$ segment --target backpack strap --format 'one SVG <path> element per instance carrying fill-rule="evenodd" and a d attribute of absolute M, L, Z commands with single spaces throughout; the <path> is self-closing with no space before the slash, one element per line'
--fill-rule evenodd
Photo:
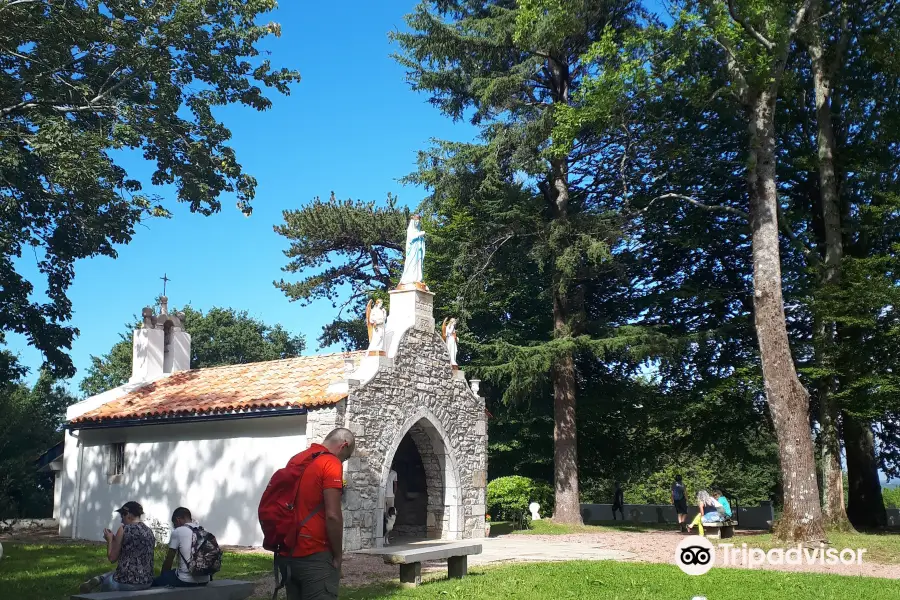
<path fill-rule="evenodd" d="M 286 586 L 286 583 L 291 574 L 290 569 L 290 565 L 287 561 L 281 560 L 279 555 L 275 553 L 273 563 L 273 571 L 275 583 L 276 585 L 273 591 L 272 600 L 277 600 L 278 591 Z"/>
<path fill-rule="evenodd" d="M 199 537 L 199 532 L 204 531 L 202 527 L 194 527 L 186 524 L 182 526 L 188 527 L 192 531 L 191 553 L 191 559 L 194 555 L 194 536 Z M 178 552 L 180 556 L 184 562 L 187 572 L 190 573 L 190 560 L 184 557 L 179 544 Z"/>

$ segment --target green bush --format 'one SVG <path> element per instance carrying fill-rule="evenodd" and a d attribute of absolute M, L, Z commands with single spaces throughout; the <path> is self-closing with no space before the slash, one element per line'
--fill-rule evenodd
<path fill-rule="evenodd" d="M 893 488 L 884 488 L 882 491 L 884 503 L 886 508 L 900 508 L 900 487 L 895 487 Z"/>
<path fill-rule="evenodd" d="M 523 518 L 527 521 L 531 517 L 528 507 L 531 502 L 537 502 L 541 507 L 542 516 L 548 514 L 553 506 L 553 490 L 549 484 L 543 481 L 520 476 L 510 476 L 494 479 L 487 485 L 487 507 L 493 521 L 518 521 Z"/>

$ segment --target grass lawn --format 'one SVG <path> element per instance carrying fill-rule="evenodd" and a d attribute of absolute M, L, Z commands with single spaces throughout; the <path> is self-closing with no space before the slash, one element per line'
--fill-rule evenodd
<path fill-rule="evenodd" d="M 877 598 L 881 600 L 900 600 L 900 581 L 869 578 L 718 568 L 703 576 L 689 577 L 672 565 L 604 561 L 513 565 L 476 569 L 464 580 L 436 580 L 413 590 L 399 588 L 396 583 L 341 590 L 343 600 L 463 598 L 474 600 L 512 598 L 524 600 L 551 598 L 600 598 L 607 600 L 688 600 L 695 596 L 732 600 L 849 600 L 859 598 Z M 4 544 L 4 554 L 0 562 L 0 600 L 63 600 L 76 591 L 81 581 L 110 569 L 103 546 L 92 544 L 32 544 L 8 542 Z M 220 578 L 257 579 L 271 572 L 271 559 L 268 554 L 226 553 Z M 857 535 L 846 540 L 849 547 L 877 547 L 867 539 L 881 537 Z M 896 552 L 894 538 L 884 539 L 880 553 Z M 538 526 L 554 531 L 549 522 Z M 834 537 L 833 542 L 843 544 L 845 540 Z M 768 536 L 754 536 L 754 542 Z M 157 557 L 156 569 L 161 565 L 161 558 Z M 868 544 L 857 543 L 860 537 Z"/>
<path fill-rule="evenodd" d="M 106 560 L 106 545 L 86 544 L 23 544 L 8 542 L 3 544 L 3 556 L 0 560 L 0 600 L 61 600 L 78 591 L 78 587 L 84 580 L 115 568 Z M 226 553 L 223 562 L 223 569 L 217 578 L 257 579 L 271 571 L 272 560 L 270 555 L 260 554 Z M 159 552 L 154 563 L 157 575 L 162 563 Z"/>
<path fill-rule="evenodd" d="M 886 600 L 900 599 L 900 581 L 866 578 L 737 569 L 714 569 L 706 575 L 693 577 L 683 574 L 676 566 L 605 561 L 514 565 L 475 571 L 462 580 L 443 580 L 425 584 L 415 589 L 401 589 L 395 585 L 371 587 L 342 591 L 341 600 L 411 599 L 456 598 L 470 600 L 489 600 L 511 598 L 518 600 L 572 599 L 635 600 L 688 600 L 698 595 L 711 599 L 744 600 L 848 600 L 867 598 Z"/>

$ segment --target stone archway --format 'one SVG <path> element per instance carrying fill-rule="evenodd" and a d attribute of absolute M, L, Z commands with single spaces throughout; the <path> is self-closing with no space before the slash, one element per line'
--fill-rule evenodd
<path fill-rule="evenodd" d="M 430 410 L 422 408 L 409 418 L 398 431 L 385 458 L 382 469 L 376 524 L 376 546 L 383 546 L 384 527 L 383 523 L 384 507 L 384 492 L 392 463 L 405 438 L 410 439 L 418 452 L 424 472 L 427 501 L 425 527 L 425 537 L 433 539 L 456 539 L 460 537 L 461 526 L 460 513 L 459 470 L 446 433 L 440 422 Z"/>

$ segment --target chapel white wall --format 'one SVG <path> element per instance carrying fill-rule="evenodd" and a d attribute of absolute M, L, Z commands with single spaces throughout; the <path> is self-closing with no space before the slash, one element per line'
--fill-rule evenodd
<path fill-rule="evenodd" d="M 126 501 L 135 500 L 142 504 L 147 515 L 166 525 L 175 507 L 188 507 L 201 524 L 215 534 L 222 545 L 261 545 L 262 539 L 257 516 L 258 501 L 273 472 L 285 466 L 290 457 L 308 447 L 306 415 L 287 416 L 208 422 L 125 427 L 67 432 L 60 533 L 79 539 L 102 540 L 102 529 L 117 523 L 118 517 L 112 512 Z M 108 483 L 108 443 L 125 442 L 125 471 L 120 483 Z M 318 414 L 310 423 L 317 426 Z"/>

